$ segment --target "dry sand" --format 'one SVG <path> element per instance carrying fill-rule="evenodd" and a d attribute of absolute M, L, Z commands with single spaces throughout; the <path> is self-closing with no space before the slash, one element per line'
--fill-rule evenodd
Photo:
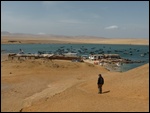
<path fill-rule="evenodd" d="M 90 37 L 83 36 L 73 37 L 66 37 L 62 36 L 58 37 L 54 36 L 2 36 L 1 39 L 1 44 L 13 44 L 20 43 L 18 44 L 29 43 L 33 44 L 38 43 L 83 43 L 100 44 L 131 44 L 136 45 L 134 44 L 143 45 L 149 45 L 149 39 L 131 39 L 133 38 L 129 39 L 121 38 L 120 39 L 114 38 L 106 38 Z M 10 41 L 14 41 L 15 42 L 10 42 Z"/>
<path fill-rule="evenodd" d="M 103 68 L 103 67 L 91 64 L 57 60 L 50 61 L 41 59 L 37 60 L 20 60 L 8 61 L 6 55 L 1 55 L 1 111 L 93 111 L 100 111 L 98 112 L 107 111 L 115 111 L 113 112 L 122 111 L 149 111 L 149 64 L 144 65 L 126 72 L 121 73 L 117 72 L 110 72 Z M 50 37 L 34 37 L 25 36 L 21 37 L 17 36 L 1 36 L 1 44 L 30 43 L 87 43 L 110 44 L 132 44 L 149 45 L 149 40 L 143 39 L 110 39 L 100 38 L 102 39 L 90 38 L 86 39 L 81 37 L 68 38 L 64 37 Z M 103 87 L 103 94 L 98 94 L 97 81 L 99 72 L 101 73 L 105 79 L 105 83 Z M 17 41 L 15 42 L 7 42 L 9 41 Z"/>
<path fill-rule="evenodd" d="M 100 66 L 87 63 L 83 63 L 59 60 L 51 60 L 53 61 L 37 59 L 39 60 L 19 60 L 10 61 L 6 60 L 1 61 L 1 107 L 1 111 L 79 111 L 83 112 L 90 111 L 92 112 L 97 111 L 101 112 L 104 111 L 115 111 L 113 112 L 122 111 L 136 111 L 140 112 L 149 111 L 149 64 L 144 65 L 123 73 L 115 72 L 110 72 Z M 99 72 L 104 77 L 105 83 L 103 87 L 103 94 L 98 94 L 97 81 Z M 6 58 L 5 56 L 1 58 Z"/>

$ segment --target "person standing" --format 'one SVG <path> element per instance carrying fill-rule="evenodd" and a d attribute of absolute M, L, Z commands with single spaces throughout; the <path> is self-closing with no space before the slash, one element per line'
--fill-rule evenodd
<path fill-rule="evenodd" d="M 101 74 L 97 75 L 99 76 L 97 84 L 98 86 L 99 92 L 98 93 L 102 94 L 102 87 L 104 83 L 104 80 Z"/>

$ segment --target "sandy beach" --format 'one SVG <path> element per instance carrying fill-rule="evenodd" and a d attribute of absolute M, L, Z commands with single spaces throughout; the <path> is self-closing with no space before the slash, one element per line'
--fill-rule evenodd
<path fill-rule="evenodd" d="M 141 45 L 149 45 L 149 39 L 144 39 L 140 38 L 142 39 L 126 38 L 107 38 L 93 37 L 79 36 L 75 37 L 71 36 L 72 37 L 58 36 L 60 37 L 54 36 L 33 36 L 35 35 L 31 36 L 15 36 L 11 35 L 13 36 L 2 36 L 1 39 L 1 44 L 26 44 L 30 43 L 30 44 L 49 43 L 83 43 L 100 44 L 124 44 Z"/>
<path fill-rule="evenodd" d="M 24 112 L 35 111 L 71 111 L 84 112 L 88 111 L 95 112 L 109 111 L 116 112 L 128 111 L 139 112 L 149 111 L 149 64 L 144 65 L 131 70 L 126 72 L 111 72 L 100 66 L 83 62 L 83 63 L 78 62 L 74 62 L 62 60 L 45 60 L 41 59 L 31 60 L 7 60 L 7 57 L 2 55 L 1 64 L 1 111 L 20 111 Z M 97 81 L 99 72 L 104 77 L 105 83 L 103 86 L 103 93 L 98 95 Z"/>
<path fill-rule="evenodd" d="M 71 111 L 84 112 L 89 111 L 93 112 L 95 111 L 100 112 L 104 111 L 120 112 L 129 111 L 140 112 L 149 111 L 149 63 L 126 72 L 111 72 L 107 70 L 103 67 L 89 63 L 84 63 L 67 61 L 63 60 L 50 60 L 38 59 L 34 60 L 30 59 L 26 60 L 8 60 L 6 54 L 1 54 L 1 111 L 28 111 L 26 112 L 33 111 Z M 103 38 L 99 39 L 93 38 L 83 39 L 85 38 L 78 37 L 78 41 L 74 38 L 58 37 L 50 37 L 52 38 L 44 37 L 24 37 L 2 36 L 1 44 L 17 44 L 30 43 L 83 43 L 116 44 L 130 44 L 149 45 L 149 41 L 144 39 L 107 39 Z M 98 95 L 97 81 L 99 72 L 104 77 L 105 83 L 103 86 L 103 93 Z"/>

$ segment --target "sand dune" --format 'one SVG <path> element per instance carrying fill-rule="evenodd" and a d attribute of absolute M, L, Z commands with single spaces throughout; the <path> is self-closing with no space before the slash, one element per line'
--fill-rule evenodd
<path fill-rule="evenodd" d="M 63 92 L 59 94 L 42 101 L 38 102 L 34 104 L 30 107 L 23 109 L 23 111 L 84 111 L 93 111 L 91 112 L 100 111 L 148 111 L 148 99 L 149 101 L 148 92 L 148 72 L 144 73 L 144 75 L 142 76 L 143 73 L 139 73 L 138 75 L 133 75 L 133 71 L 135 73 L 135 70 L 124 75 L 116 73 L 111 74 L 111 73 L 104 74 L 105 82 L 106 82 L 103 88 L 103 94 L 101 95 L 97 94 L 96 79 L 97 81 L 96 77 L 93 77 L 93 79 L 74 86 Z"/>
<path fill-rule="evenodd" d="M 6 60 L 1 62 L 1 83 L 2 87 L 1 94 L 1 105 L 2 111 L 64 111 L 124 111 L 149 111 L 149 64 L 145 65 L 129 71 L 121 73 L 117 72 L 110 72 L 100 66 L 87 63 L 82 63 L 66 61 L 52 60 L 54 61 L 42 60 L 36 60 L 14 61 L 8 61 Z M 101 73 L 105 79 L 105 83 L 103 87 L 103 94 L 98 94 L 97 83 L 98 73 Z"/>

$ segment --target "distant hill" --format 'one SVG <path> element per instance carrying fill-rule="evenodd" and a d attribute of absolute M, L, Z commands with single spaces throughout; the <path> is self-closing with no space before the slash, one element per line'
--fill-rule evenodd
<path fill-rule="evenodd" d="M 1 31 L 1 36 L 17 36 L 22 37 L 27 36 L 38 37 L 42 37 L 40 36 L 45 37 L 50 37 L 61 38 L 59 39 L 63 38 L 74 39 L 106 39 L 108 38 L 93 36 L 88 36 L 84 35 L 74 36 L 69 36 L 61 35 L 47 34 L 34 34 L 20 33 L 11 33 L 7 31 Z"/>
<path fill-rule="evenodd" d="M 19 33 L 11 33 L 7 31 L 1 31 L 1 36 L 9 35 L 8 36 L 14 35 L 12 36 L 17 35 L 22 36 L 27 35 L 25 36 L 29 35 L 33 35 L 31 34 Z"/>
<path fill-rule="evenodd" d="M 7 31 L 1 31 L 1 35 L 11 35 L 11 33 Z"/>

